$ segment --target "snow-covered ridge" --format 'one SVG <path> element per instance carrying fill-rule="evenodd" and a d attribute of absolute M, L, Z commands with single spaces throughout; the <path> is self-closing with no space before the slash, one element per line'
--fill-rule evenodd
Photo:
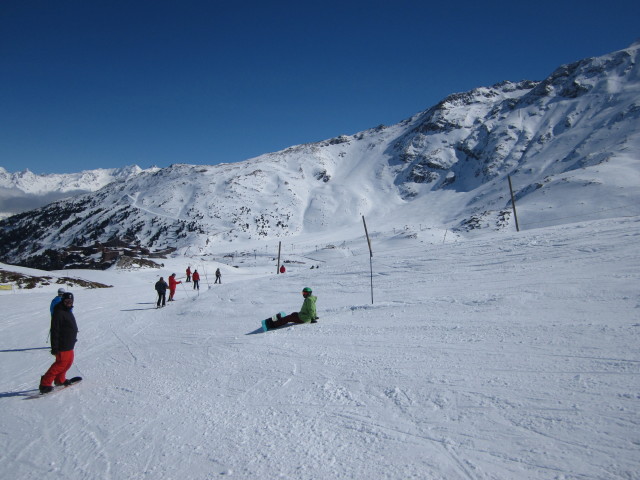
<path fill-rule="evenodd" d="M 20 172 L 10 173 L 0 166 L 0 188 L 15 188 L 25 193 L 36 194 L 43 194 L 58 191 L 62 192 L 82 190 L 89 191 L 94 191 L 114 181 L 126 179 L 145 171 L 136 165 L 132 165 L 119 168 L 87 170 L 78 173 L 58 174 L 36 174 L 26 169 Z M 158 167 L 152 167 L 149 171 L 156 171 Z"/>
<path fill-rule="evenodd" d="M 162 169 L 143 171 L 125 180 L 109 184 L 93 193 L 57 202 L 37 211 L 16 215 L 0 223 L 0 261 L 40 266 L 47 250 L 59 251 L 72 245 L 83 246 L 123 237 L 151 248 L 178 248 L 205 255 L 222 242 L 241 241 L 255 244 L 284 237 L 322 238 L 330 230 L 355 236 L 361 235 L 361 216 L 385 228 L 464 230 L 483 228 L 514 229 L 507 175 L 513 180 L 521 227 L 526 229 L 590 219 L 640 214 L 640 71 L 638 65 L 639 43 L 624 50 L 559 67 L 544 81 L 505 82 L 451 95 L 435 106 L 400 123 L 314 143 L 295 146 L 237 163 L 211 166 L 178 164 Z"/>
<path fill-rule="evenodd" d="M 43 206 L 57 199 L 88 192 L 93 192 L 115 181 L 124 181 L 144 171 L 157 171 L 157 166 L 144 170 L 135 165 L 118 168 L 87 170 L 78 173 L 58 174 L 36 174 L 26 169 L 20 172 L 11 173 L 0 166 L 0 219 L 24 211 Z"/>

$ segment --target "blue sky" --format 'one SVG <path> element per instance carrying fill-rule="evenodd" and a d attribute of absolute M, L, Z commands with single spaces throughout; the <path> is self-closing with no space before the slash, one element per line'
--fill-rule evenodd
<path fill-rule="evenodd" d="M 0 165 L 12 173 L 27 168 L 36 173 L 69 173 L 87 169 L 120 167 L 133 164 L 164 167 L 173 163 L 210 164 L 239 161 L 301 143 L 313 142 L 398 122 L 432 106 L 449 94 L 508 80 L 542 80 L 559 65 L 625 48 L 639 38 L 640 1 L 471 1 L 439 2 L 395 0 L 391 1 L 259 1 L 131 0 L 3 0 L 0 4 Z"/>

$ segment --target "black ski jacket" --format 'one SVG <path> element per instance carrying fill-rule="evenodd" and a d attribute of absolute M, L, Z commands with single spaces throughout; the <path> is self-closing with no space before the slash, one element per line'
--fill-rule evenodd
<path fill-rule="evenodd" d="M 50 333 L 52 350 L 63 351 L 73 350 L 77 339 L 77 334 L 78 330 L 75 318 L 72 311 L 61 302 L 55 306 L 51 322 L 51 326 Z"/>
<path fill-rule="evenodd" d="M 158 293 L 162 294 L 166 293 L 167 287 L 168 289 L 168 284 L 164 281 L 157 281 L 155 285 L 155 289 Z"/>

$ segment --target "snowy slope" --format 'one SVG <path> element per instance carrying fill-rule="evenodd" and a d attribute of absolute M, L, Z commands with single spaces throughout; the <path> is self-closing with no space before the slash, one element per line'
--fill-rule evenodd
<path fill-rule="evenodd" d="M 14 264 L 39 265 L 47 248 L 58 251 L 72 245 L 89 245 L 115 238 L 130 238 L 150 248 L 172 247 L 207 254 L 232 241 L 260 241 L 316 237 L 326 232 L 359 227 L 362 215 L 377 223 L 391 218 L 402 219 L 396 226 L 402 229 L 409 218 L 411 227 L 463 231 L 477 228 L 514 229 L 507 175 L 512 177 L 522 228 L 536 228 L 581 220 L 637 215 L 640 202 L 640 127 L 639 42 L 624 50 L 560 67 L 542 82 L 507 82 L 448 97 L 439 104 L 399 124 L 294 147 L 235 164 L 210 166 L 176 165 L 156 171 L 143 172 L 125 181 L 111 184 L 94 193 L 59 202 L 39 210 L 16 215 L 0 223 L 0 260 Z"/>
<path fill-rule="evenodd" d="M 308 479 L 632 479 L 640 470 L 640 435 L 638 428 L 640 389 L 640 262 L 638 217 L 602 220 L 513 233 L 481 231 L 463 237 L 432 230 L 399 230 L 392 225 L 411 220 L 405 217 L 368 225 L 373 241 L 374 302 L 370 297 L 369 255 L 363 235 L 350 241 L 342 230 L 321 237 L 336 248 L 317 248 L 312 236 L 306 243 L 283 244 L 288 273 L 275 276 L 276 241 L 238 246 L 249 254 L 223 258 L 224 250 L 206 258 L 175 256 L 159 274 L 182 273 L 188 264 L 205 275 L 200 294 L 181 284 L 175 303 L 156 311 L 153 288 L 158 271 L 65 271 L 52 274 L 76 275 L 115 286 L 109 289 L 74 290 L 80 333 L 72 375 L 84 376 L 82 384 L 48 397 L 29 399 L 51 360 L 46 342 L 49 302 L 58 286 L 0 293 L 3 312 L 0 322 L 0 448 L 0 468 L 7 479 L 210 479 L 218 477 Z M 259 334 L 260 320 L 280 310 L 297 311 L 302 301 L 300 289 L 309 284 L 318 297 L 319 323 Z M 216 267 L 223 270 L 223 285 L 210 285 Z"/>

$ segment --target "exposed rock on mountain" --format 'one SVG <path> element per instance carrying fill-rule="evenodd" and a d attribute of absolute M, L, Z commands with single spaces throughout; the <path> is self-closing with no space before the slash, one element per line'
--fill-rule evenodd
<path fill-rule="evenodd" d="M 152 251 L 173 248 L 192 248 L 194 253 L 206 253 L 215 245 L 237 239 L 254 240 L 317 234 L 327 230 L 358 225 L 363 214 L 373 223 L 390 223 L 399 209 L 416 217 L 416 223 L 444 229 L 513 228 L 506 175 L 513 177 L 519 209 L 531 227 L 574 221 L 588 214 L 592 218 L 640 212 L 628 210 L 640 204 L 640 72 L 637 61 L 640 43 L 624 50 L 560 67 L 543 81 L 506 82 L 449 96 L 439 104 L 400 123 L 310 144 L 300 145 L 235 164 L 210 166 L 180 165 L 144 172 L 105 186 L 96 192 L 57 202 L 40 209 L 15 215 L 0 223 L 0 260 L 10 263 L 40 262 L 45 251 L 58 251 L 128 238 Z"/>

